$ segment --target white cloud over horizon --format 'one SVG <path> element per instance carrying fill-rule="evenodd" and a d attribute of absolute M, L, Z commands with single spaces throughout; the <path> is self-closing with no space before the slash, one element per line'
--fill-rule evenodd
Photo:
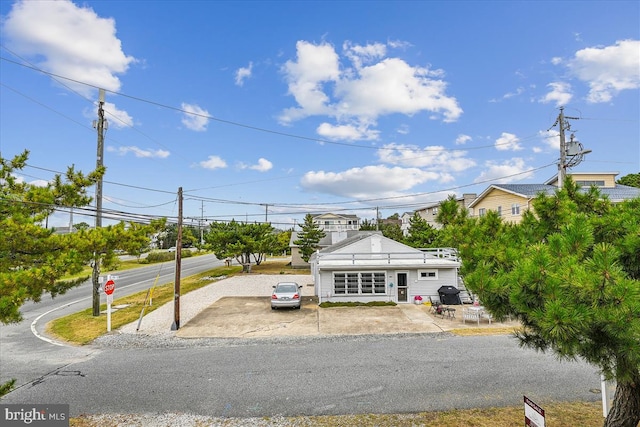
<path fill-rule="evenodd" d="M 436 172 L 425 171 L 418 168 L 388 167 L 381 165 L 353 168 L 342 172 L 311 171 L 305 174 L 301 180 L 301 187 L 307 191 L 324 193 L 342 197 L 361 199 L 376 197 L 390 197 L 397 196 L 419 184 L 429 181 L 439 181 L 444 176 Z"/>
<path fill-rule="evenodd" d="M 387 46 L 380 43 L 360 45 L 346 41 L 343 45 L 343 58 L 339 55 L 331 44 L 325 42 L 316 44 L 300 40 L 296 44 L 297 54 L 296 59 L 287 61 L 282 69 L 288 84 L 288 93 L 295 98 L 297 106 L 285 109 L 280 116 L 280 122 L 285 125 L 307 117 L 322 116 L 334 118 L 335 124 L 324 123 L 317 130 L 335 139 L 371 139 L 375 133 L 371 133 L 379 117 L 392 114 L 403 114 L 409 116 L 428 111 L 431 119 L 439 119 L 445 122 L 455 122 L 463 112 L 456 99 L 446 94 L 447 84 L 443 79 L 444 71 L 411 65 L 399 58 L 387 57 Z M 344 66 L 342 59 L 350 62 L 351 66 Z"/>

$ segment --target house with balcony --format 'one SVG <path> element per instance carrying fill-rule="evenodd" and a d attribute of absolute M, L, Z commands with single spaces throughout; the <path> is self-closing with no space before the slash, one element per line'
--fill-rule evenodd
<path fill-rule="evenodd" d="M 325 236 L 318 244 L 318 249 L 324 249 L 345 239 L 351 237 L 360 233 L 360 218 L 355 215 L 326 213 L 324 214 L 313 215 L 313 222 L 317 227 L 325 232 Z M 291 234 L 289 246 L 290 246 L 292 258 L 291 264 L 292 268 L 309 268 L 309 263 L 303 260 L 298 245 L 294 243 L 298 238 L 298 232 L 294 231 Z"/>
<path fill-rule="evenodd" d="M 357 215 L 340 214 L 326 213 L 324 214 L 312 215 L 314 224 L 320 229 L 324 230 L 327 233 L 336 231 L 337 232 L 341 232 L 360 229 L 360 219 Z"/>

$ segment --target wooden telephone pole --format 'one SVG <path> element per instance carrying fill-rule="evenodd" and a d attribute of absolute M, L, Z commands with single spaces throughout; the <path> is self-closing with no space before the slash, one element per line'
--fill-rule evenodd
<path fill-rule="evenodd" d="M 105 100 L 105 93 L 104 89 L 99 89 L 98 120 L 94 122 L 94 126 L 97 130 L 97 155 L 96 168 L 100 170 L 103 166 L 104 144 L 104 131 L 106 127 L 106 121 L 104 117 L 104 112 L 103 107 Z M 100 287 L 99 279 L 100 269 L 100 254 L 94 253 L 92 277 L 92 312 L 93 316 L 100 316 L 100 295 L 99 291 Z M 101 176 L 96 184 L 96 208 L 95 229 L 102 227 L 102 186 L 103 180 Z"/>
<path fill-rule="evenodd" d="M 182 186 L 178 190 L 178 213 L 177 236 L 175 262 L 176 260 L 175 269 L 174 294 L 174 321 L 171 327 L 171 330 L 178 330 L 180 327 L 180 288 L 181 266 L 182 235 L 183 198 Z"/>

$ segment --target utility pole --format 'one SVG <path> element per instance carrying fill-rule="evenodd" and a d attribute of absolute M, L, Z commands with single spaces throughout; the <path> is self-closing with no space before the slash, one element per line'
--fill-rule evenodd
<path fill-rule="evenodd" d="M 201 247 L 202 247 L 204 243 L 203 236 L 204 216 L 204 201 L 201 201 L 201 212 L 200 231 L 200 243 Z"/>
<path fill-rule="evenodd" d="M 176 260 L 175 269 L 174 294 L 174 321 L 171 327 L 171 330 L 178 330 L 180 327 L 180 288 L 181 266 L 182 233 L 183 198 L 182 187 L 178 188 L 178 213 L 177 236 L 175 262 Z"/>
<path fill-rule="evenodd" d="M 265 205 L 265 223 L 268 223 L 268 206 L 270 205 L 266 204 Z"/>
<path fill-rule="evenodd" d="M 94 126 L 97 130 L 97 155 L 96 168 L 100 170 L 103 166 L 104 142 L 104 133 L 106 122 L 103 108 L 105 97 L 105 93 L 104 89 L 99 89 L 98 120 L 94 122 Z M 100 254 L 94 253 L 92 277 L 92 290 L 93 288 L 92 298 L 93 316 L 100 316 L 100 297 L 99 290 L 100 286 L 99 282 L 100 266 Z M 102 224 L 102 175 L 96 183 L 96 210 L 95 229 L 101 228 Z"/>
<path fill-rule="evenodd" d="M 564 115 L 564 107 L 560 107 L 560 114 L 551 128 L 555 127 L 556 125 L 559 127 L 560 143 L 560 159 L 558 165 L 558 187 L 562 190 L 565 181 L 567 165 L 567 148 L 566 144 L 565 131 L 570 129 L 570 124 L 567 119 L 578 120 L 578 117 L 570 117 Z"/>

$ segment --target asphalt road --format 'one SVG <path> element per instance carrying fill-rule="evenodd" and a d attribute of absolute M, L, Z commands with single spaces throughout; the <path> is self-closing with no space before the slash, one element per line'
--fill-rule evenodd
<path fill-rule="evenodd" d="M 600 385 L 595 369 L 583 363 L 560 363 L 552 356 L 521 349 L 510 336 L 460 337 L 448 334 L 428 334 L 419 336 L 362 336 L 295 339 L 235 340 L 213 339 L 183 348 L 102 348 L 91 356 L 60 368 L 32 383 L 22 386 L 5 397 L 2 403 L 69 403 L 72 417 L 81 414 L 174 412 L 227 417 L 248 417 L 367 413 L 396 413 L 522 404 L 523 394 L 540 404 L 550 401 L 599 401 L 600 395 L 591 391 Z"/>
<path fill-rule="evenodd" d="M 30 302 L 24 305 L 21 310 L 24 320 L 18 324 L 0 325 L 0 384 L 13 378 L 17 378 L 17 385 L 28 383 L 69 363 L 95 353 L 96 351 L 87 347 L 71 347 L 58 345 L 44 337 L 44 328 L 49 320 L 92 307 L 92 291 L 91 285 L 89 281 L 53 299 L 46 294 L 39 303 Z M 136 269 L 122 271 L 117 274 L 115 297 L 120 297 L 148 289 L 158 277 L 158 285 L 175 281 L 174 262 L 166 262 Z M 225 264 L 213 255 L 203 255 L 195 257 L 183 258 L 181 271 L 183 278 Z M 102 294 L 102 302 L 106 301 Z"/>

